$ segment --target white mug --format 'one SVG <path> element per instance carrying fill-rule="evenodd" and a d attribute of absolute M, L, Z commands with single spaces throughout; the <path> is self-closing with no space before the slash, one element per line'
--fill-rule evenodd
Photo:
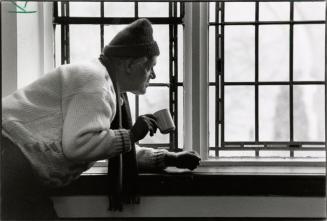
<path fill-rule="evenodd" d="M 170 132 L 175 130 L 175 125 L 172 118 L 170 113 L 168 109 L 163 109 L 158 111 L 153 114 L 157 119 L 157 124 L 159 129 L 161 133 L 166 134 Z"/>

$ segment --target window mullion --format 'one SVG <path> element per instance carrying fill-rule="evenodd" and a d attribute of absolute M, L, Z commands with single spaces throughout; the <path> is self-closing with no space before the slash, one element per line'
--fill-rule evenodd
<path fill-rule="evenodd" d="M 293 57 L 294 47 L 293 49 L 294 43 L 294 35 L 293 37 L 294 31 L 294 23 L 293 25 L 294 17 L 294 3 L 292 0 L 290 3 L 290 43 L 289 66 L 289 79 L 290 83 L 289 92 L 289 102 L 290 108 L 289 113 L 290 121 L 289 119 L 290 125 L 290 141 L 291 143 L 294 142 L 294 121 L 293 110 L 294 112 L 293 105 Z M 294 157 L 294 151 L 292 148 L 290 151 L 290 157 Z"/>
<path fill-rule="evenodd" d="M 169 92 L 169 101 L 170 99 L 169 105 L 170 111 L 172 115 L 176 127 L 175 131 L 171 132 L 170 135 L 170 150 L 175 151 L 179 150 L 178 149 L 178 104 L 177 75 L 177 69 L 178 71 L 177 64 L 178 60 L 177 59 L 178 55 L 177 50 L 177 24 L 169 24 L 169 79 L 170 83 Z M 177 7 L 176 2 L 170 2 L 169 5 L 169 18 L 176 17 L 177 17 Z"/>
<path fill-rule="evenodd" d="M 104 47 L 104 24 L 100 24 L 100 42 L 101 40 L 100 44 L 101 50 L 100 49 L 101 53 Z M 101 9 L 100 14 L 101 18 L 105 17 L 104 16 L 104 3 L 102 0 L 100 3 L 100 11 Z"/>
<path fill-rule="evenodd" d="M 259 19 L 259 2 L 255 2 L 255 22 L 256 20 L 255 29 L 255 142 L 258 142 L 259 140 L 259 88 L 258 84 L 259 80 L 259 27 L 258 23 Z M 259 150 L 256 149 L 255 152 L 255 156 L 258 157 L 259 157 Z"/>
<path fill-rule="evenodd" d="M 201 2 L 192 2 L 186 6 L 184 37 L 185 35 L 184 42 L 185 66 L 184 70 L 186 74 L 184 79 L 185 87 L 185 116 L 184 120 L 185 130 L 185 149 L 187 150 L 192 149 L 200 154 L 203 160 L 208 159 L 208 52 L 208 8 L 207 3 Z"/>
<path fill-rule="evenodd" d="M 134 5 L 134 9 L 135 11 L 134 12 L 135 18 L 138 18 L 138 2 L 135 2 Z"/>
<path fill-rule="evenodd" d="M 220 117 L 219 119 L 220 106 L 219 101 L 220 103 L 219 91 L 220 87 L 219 82 L 220 84 L 219 79 L 221 72 L 221 58 L 220 56 L 221 54 L 219 50 L 221 49 L 219 43 L 220 45 L 220 37 L 219 25 L 215 25 L 215 39 L 216 43 L 215 52 L 216 62 L 215 83 L 216 81 L 215 88 L 215 133 L 216 131 L 215 138 L 215 149 L 214 147 L 215 153 L 215 157 L 219 157 L 219 153 L 218 148 L 220 147 L 219 144 L 219 137 L 220 130 L 219 132 Z M 220 3 L 216 1 L 215 6 L 215 22 L 219 22 Z"/>
<path fill-rule="evenodd" d="M 62 64 L 66 64 L 70 63 L 70 52 L 69 47 L 70 49 L 69 34 L 69 24 L 62 24 L 61 27 L 61 42 L 62 46 L 61 51 L 61 62 Z M 61 5 L 61 9 L 62 17 L 69 17 L 69 2 L 62 2 Z"/>
<path fill-rule="evenodd" d="M 177 86 L 178 78 L 178 34 L 177 27 L 178 29 L 178 24 L 173 24 L 173 48 L 172 48 L 174 52 L 174 64 L 173 68 L 174 70 L 173 87 L 175 93 L 174 94 L 174 103 L 173 101 L 174 107 L 174 114 L 173 119 L 176 126 L 176 128 L 174 132 L 173 131 L 174 135 L 173 145 L 175 150 L 178 150 L 178 84 Z M 173 11 L 173 17 L 177 17 L 177 2 L 174 2 L 173 4 L 174 8 L 173 6 L 174 13 Z"/>
<path fill-rule="evenodd" d="M 221 13 L 221 23 L 222 21 L 221 28 L 221 58 L 222 56 L 221 63 L 221 107 L 220 109 L 221 113 L 221 145 L 223 148 L 225 141 L 225 121 L 224 123 L 225 115 L 224 111 L 225 99 L 225 92 L 224 94 L 225 86 L 225 79 L 224 75 L 225 75 L 224 71 L 225 53 L 224 54 L 225 48 L 224 50 L 225 46 L 225 24 L 224 26 L 225 18 L 225 2 L 222 2 Z"/>

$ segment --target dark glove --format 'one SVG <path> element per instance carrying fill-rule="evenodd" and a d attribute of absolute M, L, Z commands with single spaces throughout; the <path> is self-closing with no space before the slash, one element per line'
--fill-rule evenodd
<path fill-rule="evenodd" d="M 142 139 L 146 136 L 148 132 L 150 132 L 150 136 L 153 136 L 156 132 L 158 127 L 157 125 L 156 118 L 154 115 L 150 114 L 145 114 L 147 115 L 142 115 L 137 118 L 135 123 L 131 129 L 130 133 L 132 142 L 136 142 Z"/>
<path fill-rule="evenodd" d="M 167 154 L 166 161 L 167 159 L 166 165 L 169 166 L 174 166 L 178 168 L 186 168 L 192 170 L 193 170 L 198 166 L 201 159 L 199 155 L 196 152 L 192 151 L 181 151 L 183 152 L 174 153 L 170 152 Z"/>

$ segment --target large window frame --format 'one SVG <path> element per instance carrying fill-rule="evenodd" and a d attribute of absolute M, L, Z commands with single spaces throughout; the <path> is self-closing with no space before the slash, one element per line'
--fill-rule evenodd
<path fill-rule="evenodd" d="M 220 150 L 234 150 L 238 151 L 247 150 L 255 150 L 255 157 L 260 157 L 260 150 L 285 150 L 289 151 L 289 157 L 294 159 L 294 151 L 321 151 L 325 150 L 326 141 L 322 142 L 316 141 L 295 141 L 294 136 L 294 86 L 311 85 L 321 85 L 326 91 L 326 76 L 324 81 L 300 81 L 294 80 L 294 70 L 293 66 L 294 62 L 294 26 L 301 25 L 324 24 L 325 20 L 311 20 L 299 21 L 294 19 L 294 3 L 300 1 L 287 1 L 290 5 L 290 9 L 289 13 L 290 17 L 289 21 L 259 21 L 259 4 L 263 1 L 249 1 L 255 5 L 255 21 L 241 21 L 239 22 L 225 21 L 225 1 L 221 1 L 215 3 L 215 21 L 209 22 L 209 26 L 215 27 L 216 53 L 216 59 L 215 82 L 209 82 L 209 87 L 215 87 L 216 96 L 215 103 L 216 112 L 215 121 L 215 129 L 216 133 L 214 146 L 210 146 L 209 149 L 215 152 L 215 157 L 219 157 Z M 224 77 L 225 72 L 224 68 L 225 58 L 225 51 L 224 47 L 225 37 L 225 27 L 230 27 L 235 25 L 242 26 L 246 26 L 254 27 L 255 35 L 255 79 L 253 82 L 239 81 L 236 82 L 226 81 Z M 259 81 L 259 28 L 263 26 L 268 26 L 271 25 L 289 25 L 289 81 Z M 260 86 L 280 86 L 285 85 L 289 87 L 289 132 L 290 140 L 282 142 L 274 141 L 260 141 L 259 136 L 259 90 Z M 234 86 L 250 86 L 255 88 L 255 141 L 225 141 L 225 110 L 224 106 L 225 100 L 225 90 L 228 85 L 231 89 Z M 321 2 L 320 0 L 312 2 Z M 326 111 L 326 103 L 325 108 Z"/>
<path fill-rule="evenodd" d="M 275 149 L 285 149 L 290 150 L 290 159 L 298 165 L 302 162 L 293 159 L 294 151 L 299 149 L 306 150 L 323 150 L 326 142 L 294 142 L 291 137 L 291 142 L 258 142 L 258 132 L 256 132 L 256 142 L 226 142 L 223 140 L 224 134 L 220 128 L 223 128 L 222 112 L 216 111 L 216 131 L 220 131 L 220 135 L 215 137 L 215 147 L 209 146 L 209 130 L 208 126 L 209 116 L 208 112 L 209 106 L 208 93 L 209 87 L 218 87 L 215 105 L 218 110 L 223 110 L 223 103 L 221 98 L 222 92 L 218 92 L 226 85 L 247 85 L 249 82 L 221 82 L 218 84 L 209 81 L 208 72 L 208 38 L 210 26 L 223 27 L 227 25 L 235 25 L 240 23 L 225 22 L 219 17 L 217 12 L 216 22 L 209 22 L 209 3 L 194 2 L 189 4 L 179 3 L 184 6 L 180 8 L 180 12 L 177 12 L 177 2 L 170 2 L 169 5 L 170 18 L 148 18 L 154 24 L 173 23 L 169 25 L 170 39 L 169 49 L 170 57 L 170 78 L 169 85 L 165 84 L 156 83 L 149 85 L 155 87 L 169 87 L 170 110 L 173 116 L 175 124 L 183 128 L 184 136 L 183 149 L 197 151 L 201 156 L 203 161 L 203 165 L 211 165 L 214 159 L 214 164 L 222 160 L 219 156 L 219 151 L 224 149 L 233 150 L 251 149 L 255 151 L 255 157 L 250 160 L 257 162 L 260 150 Z M 61 26 L 63 31 L 61 36 L 62 42 L 69 41 L 69 24 L 98 24 L 101 28 L 101 35 L 103 35 L 103 27 L 107 24 L 127 24 L 138 18 L 136 3 L 136 12 L 134 18 L 107 18 L 103 16 L 103 2 L 101 2 L 101 17 L 97 18 L 77 17 L 69 17 L 69 11 L 68 2 L 61 4 L 61 11 L 66 12 L 60 17 L 58 17 L 58 7 L 54 4 L 54 24 Z M 184 29 L 184 71 L 183 82 L 178 82 L 178 71 L 176 54 L 178 50 L 177 44 L 177 24 L 182 24 Z M 170 143 L 166 145 L 158 144 L 142 144 L 142 146 L 148 146 L 158 148 L 168 148 L 173 151 L 181 151 L 178 147 L 178 128 L 175 132 L 170 134 Z M 178 125 L 178 118 L 177 114 L 178 110 L 178 88 L 183 88 L 184 98 L 184 114 L 183 119 L 184 125 Z M 221 48 L 217 47 L 216 81 L 223 76 L 223 60 Z M 305 85 L 310 84 L 314 84 L 323 85 L 326 89 L 326 76 L 325 81 L 313 82 L 301 82 L 291 81 L 282 83 L 291 86 L 301 84 Z M 245 22 L 240 25 L 254 25 L 256 30 L 256 39 L 258 32 L 257 30 L 260 25 L 269 25 L 269 22 L 258 22 L 257 13 L 255 22 Z M 284 22 L 277 22 L 283 24 L 290 24 L 291 30 L 295 24 L 310 23 L 324 23 L 324 21 L 311 21 L 299 22 L 291 20 Z M 69 63 L 69 47 L 66 46 L 61 49 L 63 57 L 61 63 Z M 256 80 L 253 84 L 258 91 L 259 85 L 267 85 L 282 84 L 279 82 L 268 82 L 258 83 L 258 71 L 256 71 Z M 223 42 L 222 33 L 217 32 L 224 28 L 216 28 L 216 40 Z M 225 1 L 218 1 L 216 4 L 216 11 L 221 11 Z M 215 158 L 209 158 L 209 150 L 215 151 Z M 290 65 L 290 79 L 292 79 L 292 65 Z M 104 45 L 103 37 L 101 37 L 101 49 Z M 256 113 L 258 104 L 258 97 L 256 94 Z M 305 145 L 316 145 L 314 148 L 310 147 L 302 147 Z M 256 119 L 256 131 L 258 131 L 258 122 Z M 135 102 L 138 106 L 138 97 L 136 97 Z M 256 2 L 256 9 L 259 3 L 257 0 L 252 2 Z M 243 161 L 235 158 L 231 161 Z M 134 116 L 138 116 L 137 108 Z M 284 1 L 294 4 L 294 1 L 288 1 Z M 262 164 L 262 159 L 259 159 L 259 164 Z M 293 92 L 290 90 L 291 98 Z M 293 109 L 292 104 L 289 109 Z M 292 63 L 292 57 L 289 62 Z M 290 129 L 292 132 L 292 125 Z"/>

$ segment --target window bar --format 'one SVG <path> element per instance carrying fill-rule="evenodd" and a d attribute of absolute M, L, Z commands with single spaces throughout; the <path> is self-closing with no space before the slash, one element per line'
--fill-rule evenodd
<path fill-rule="evenodd" d="M 219 25 L 215 25 L 215 32 L 216 46 L 215 50 L 216 58 L 216 68 L 215 83 L 216 81 L 215 88 L 216 86 L 215 95 L 215 126 L 216 135 L 215 138 L 215 156 L 219 158 L 219 149 L 221 146 L 219 141 L 221 136 L 220 126 L 221 124 L 221 102 L 222 100 L 220 96 L 222 68 L 221 69 L 222 63 L 222 54 L 223 54 L 221 46 L 221 37 L 222 37 L 221 33 L 221 29 L 219 29 Z M 215 21 L 218 22 L 220 21 L 221 11 L 221 3 L 217 2 L 216 1 L 215 8 L 216 6 L 215 11 L 216 12 L 215 17 Z"/>
<path fill-rule="evenodd" d="M 177 88 L 176 84 L 177 70 L 177 41 L 176 43 L 177 37 L 177 26 L 173 24 L 169 24 L 169 73 L 170 77 L 169 98 L 170 101 L 169 108 L 176 126 L 176 130 L 170 133 L 170 147 L 169 147 L 171 151 L 176 151 L 178 146 L 177 143 L 177 130 L 178 132 L 177 125 L 178 121 L 177 120 Z M 177 15 L 177 10 L 176 3 L 172 2 L 169 2 L 169 17 L 176 17 Z"/>
<path fill-rule="evenodd" d="M 180 2 L 180 17 L 183 18 L 185 17 L 185 3 L 184 2 Z"/>
<path fill-rule="evenodd" d="M 173 38 L 172 40 L 173 29 L 172 24 L 169 24 L 169 79 L 170 83 L 169 92 L 169 108 L 173 118 L 174 118 L 174 110 L 173 112 L 174 107 L 173 100 L 174 102 L 173 89 L 173 84 L 172 86 L 173 78 L 173 64 L 172 66 L 173 60 Z M 175 149 L 173 148 L 174 134 L 170 132 L 169 137 L 170 142 L 169 146 L 169 150 L 173 151 Z M 169 2 L 169 18 L 172 17 L 172 2 Z"/>
<path fill-rule="evenodd" d="M 218 129 L 218 134 L 217 132 L 218 140 L 218 145 L 219 149 L 220 151 L 223 145 L 222 140 L 222 134 L 223 128 L 222 123 L 223 115 L 222 117 L 223 103 L 224 101 L 222 97 L 222 92 L 224 89 L 223 85 L 222 87 L 223 77 L 223 69 L 222 67 L 224 63 L 223 57 L 224 53 L 223 42 L 223 37 L 222 26 L 220 25 L 218 25 L 219 37 L 219 43 L 218 41 L 219 47 L 219 52 L 218 50 L 219 56 L 219 68 L 218 89 L 219 104 L 218 115 L 219 122 Z M 222 20 L 222 10 L 223 4 L 221 3 L 219 3 L 219 16 L 218 18 L 221 23 Z"/>
<path fill-rule="evenodd" d="M 294 27 L 293 23 L 294 19 L 294 3 L 292 0 L 290 3 L 290 47 L 289 64 L 290 62 L 289 72 L 289 79 L 290 83 L 289 92 L 290 93 L 289 95 L 290 103 L 289 101 L 290 108 L 289 112 L 290 116 L 290 142 L 292 143 L 294 140 L 294 130 L 293 125 L 294 127 L 293 104 L 293 47 L 294 41 L 293 43 L 294 38 L 293 37 L 294 32 Z M 290 157 L 293 158 L 294 156 L 294 151 L 292 150 L 290 150 Z"/>
<path fill-rule="evenodd" d="M 235 144 L 239 144 L 241 143 L 249 145 L 271 144 L 278 144 L 276 145 L 282 144 L 289 145 L 295 147 L 293 146 L 306 145 L 323 145 L 326 143 L 319 141 L 309 141 L 293 142 L 291 143 L 287 141 L 261 141 L 257 142 L 253 141 L 229 141 L 225 142 L 226 145 Z"/>
<path fill-rule="evenodd" d="M 273 147 L 270 147 L 271 145 L 267 147 L 268 146 L 252 146 L 254 145 L 248 146 L 242 146 L 240 143 L 233 145 L 224 145 L 226 146 L 219 149 L 222 150 L 235 150 L 240 151 L 241 149 L 244 150 L 248 151 L 249 150 L 254 151 L 258 149 L 259 151 L 262 150 L 280 151 L 291 150 L 298 150 L 299 148 L 290 147 L 289 149 L 285 149 L 287 148 L 287 145 L 281 146 L 274 145 Z M 301 151 L 323 151 L 326 149 L 319 147 L 310 146 L 308 147 L 301 147 Z M 208 149 L 212 150 L 215 150 L 215 147 L 211 147 Z"/>
<path fill-rule="evenodd" d="M 255 87 L 255 141 L 258 142 L 259 140 L 259 87 L 257 83 L 258 83 L 259 79 L 259 63 L 258 65 L 259 57 L 259 26 L 257 22 L 259 21 L 259 4 L 258 0 L 255 4 L 255 22 L 256 20 L 255 29 L 255 84 L 256 82 Z M 259 150 L 255 150 L 255 156 L 258 157 L 259 157 Z"/>
<path fill-rule="evenodd" d="M 66 46 L 65 39 L 65 32 L 64 34 L 65 30 L 65 25 L 61 24 L 61 34 L 60 32 L 61 36 L 61 64 L 65 64 L 66 60 L 65 52 L 66 50 L 65 51 Z M 65 14 L 65 6 L 63 2 L 61 2 L 61 16 L 65 16 L 66 12 Z"/>
<path fill-rule="evenodd" d="M 215 157 L 219 157 L 218 145 L 219 133 L 219 114 L 217 110 L 219 110 L 219 91 L 218 93 L 219 87 L 219 56 L 218 52 L 219 44 L 219 37 L 218 35 L 219 33 L 217 25 L 215 25 L 215 40 L 216 44 L 215 51 L 216 64 L 215 73 L 215 83 L 216 81 L 215 90 L 215 135 L 215 147 L 214 149 L 215 153 Z M 216 2 L 215 5 L 215 22 L 219 22 L 218 19 L 219 13 L 219 9 L 218 2 Z M 210 85 L 209 83 L 209 87 L 210 89 Z"/>
<path fill-rule="evenodd" d="M 249 85 L 257 85 L 255 84 L 262 85 L 286 85 L 290 86 L 291 84 L 294 85 L 323 85 L 326 83 L 323 81 L 295 81 L 291 82 L 287 81 L 261 81 L 256 83 L 254 82 L 243 82 L 239 81 L 241 82 L 225 82 L 225 85 L 232 86 Z M 210 85 L 212 85 L 211 82 Z"/>
<path fill-rule="evenodd" d="M 100 48 L 101 53 L 104 47 L 104 24 L 100 24 Z M 102 0 L 100 3 L 100 11 L 101 9 L 100 14 L 101 18 L 104 18 L 104 3 Z"/>
<path fill-rule="evenodd" d="M 62 64 L 66 64 L 70 63 L 70 54 L 69 50 L 70 46 L 69 41 L 69 24 L 62 24 L 61 27 L 61 42 L 62 46 L 61 53 L 61 62 Z M 61 2 L 61 13 L 63 17 L 68 17 L 69 15 L 69 2 Z"/>
<path fill-rule="evenodd" d="M 58 17 L 58 2 L 53 2 L 53 17 L 56 18 Z"/>
<path fill-rule="evenodd" d="M 54 23 L 63 24 L 90 24 L 94 25 L 105 24 L 129 24 L 137 19 L 139 17 L 122 17 L 118 18 L 112 17 L 103 17 L 105 18 L 97 17 L 59 17 L 54 20 Z M 177 18 L 171 17 L 147 17 L 147 19 L 151 21 L 152 24 L 161 24 L 165 25 L 170 24 L 182 24 L 183 22 L 182 18 L 176 17 Z"/>
<path fill-rule="evenodd" d="M 224 53 L 225 49 L 224 51 L 225 28 L 225 25 L 223 24 L 225 19 L 225 2 L 222 2 L 221 5 L 221 23 L 222 21 L 221 28 L 221 73 L 220 77 L 221 81 L 221 91 L 220 89 L 221 95 L 221 107 L 219 110 L 221 113 L 221 143 L 222 147 L 224 146 L 225 138 L 225 128 L 224 123 L 225 125 L 224 118 L 225 117 L 224 110 L 224 91 L 225 87 L 224 70 L 224 57 L 225 59 Z"/>
<path fill-rule="evenodd" d="M 67 59 L 67 63 L 70 63 L 70 32 L 69 34 L 70 29 L 69 27 L 71 26 L 67 25 L 66 26 L 66 43 L 67 49 L 66 47 L 67 52 L 67 56 L 66 54 Z M 67 2 L 66 9 L 67 10 L 66 17 L 69 17 L 70 15 L 70 11 L 69 2 Z"/>
<path fill-rule="evenodd" d="M 59 17 L 58 16 L 58 2 L 53 2 L 53 18 Z M 54 52 L 56 52 L 57 45 L 56 44 L 56 34 L 55 36 L 56 25 L 57 24 L 53 23 L 53 27 L 54 39 L 53 44 L 54 48 Z M 57 57 L 56 53 L 53 53 L 53 60 L 54 58 L 53 63 L 55 67 L 56 65 L 56 57 Z"/>
<path fill-rule="evenodd" d="M 248 21 L 240 21 L 222 22 L 210 22 L 209 25 L 215 25 L 219 24 L 220 25 L 222 24 L 231 26 L 234 25 L 239 25 L 237 26 L 244 25 L 254 25 L 257 23 L 260 25 L 278 25 L 276 24 L 283 25 L 288 25 L 292 24 L 296 25 L 305 24 L 323 24 L 326 22 L 323 20 L 307 20 L 305 21 L 292 21 L 294 22 L 288 21 L 260 21 L 256 22 Z"/>
<path fill-rule="evenodd" d="M 135 15 L 135 19 L 139 18 L 138 17 L 138 2 L 135 2 L 134 4 L 134 8 L 135 12 L 134 13 Z"/>
<path fill-rule="evenodd" d="M 174 106 L 175 104 L 174 113 L 174 121 L 176 128 L 174 132 L 173 131 L 174 135 L 173 148 L 176 150 L 178 150 L 178 104 L 178 87 L 177 83 L 178 79 L 178 24 L 174 24 L 173 27 L 173 35 L 174 45 L 173 43 L 174 49 L 173 47 L 174 55 L 174 77 L 173 88 L 175 91 L 174 96 L 175 94 L 174 101 Z M 178 17 L 177 8 L 177 2 L 173 2 L 173 8 L 174 10 L 173 17 Z"/>

